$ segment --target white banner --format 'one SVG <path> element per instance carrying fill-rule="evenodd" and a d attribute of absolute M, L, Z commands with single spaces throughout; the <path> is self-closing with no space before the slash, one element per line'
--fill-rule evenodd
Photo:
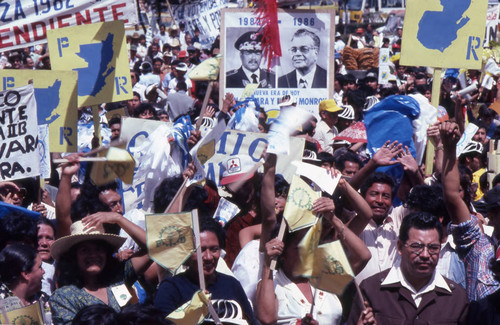
<path fill-rule="evenodd" d="M 219 30 L 221 21 L 221 9 L 227 7 L 227 0 L 212 0 L 210 1 L 201 1 L 197 3 L 186 3 L 178 5 L 172 5 L 172 11 L 176 21 L 177 22 L 183 21 L 186 25 L 186 31 L 193 35 L 195 28 L 199 28 L 200 32 L 199 40 L 201 45 L 209 48 L 219 34 Z"/>
<path fill-rule="evenodd" d="M 135 1 L 128 0 L 33 0 L 5 0 L 0 2 L 0 51 L 9 50 L 46 43 L 46 31 L 72 26 L 119 20 L 123 20 L 126 25 L 134 25 L 138 23 Z"/>
<path fill-rule="evenodd" d="M 40 174 L 39 169 L 39 153 L 37 149 L 37 144 L 38 132 L 36 102 L 35 98 L 33 84 L 8 90 L 0 93 L 0 180 L 4 181 L 36 176 Z"/>
<path fill-rule="evenodd" d="M 489 6 L 488 9 L 486 23 L 485 46 L 487 46 L 490 41 L 496 41 L 497 39 L 497 34 L 499 19 L 499 15 L 500 5 L 496 3 L 496 5 Z"/>
<path fill-rule="evenodd" d="M 49 128 L 48 124 L 44 124 L 37 126 L 39 127 L 38 140 L 38 147 L 40 163 L 40 178 L 50 178 L 51 172 L 50 150 L 49 143 Z"/>

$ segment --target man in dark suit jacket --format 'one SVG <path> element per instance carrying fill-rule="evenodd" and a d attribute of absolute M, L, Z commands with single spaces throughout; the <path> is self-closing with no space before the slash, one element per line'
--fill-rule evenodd
<path fill-rule="evenodd" d="M 250 83 L 259 84 L 259 88 L 275 88 L 275 75 L 273 72 L 260 69 L 260 65 L 262 57 L 262 45 L 261 47 L 262 35 L 255 31 L 251 31 L 243 34 L 239 37 L 235 43 L 235 47 L 240 53 L 240 57 L 242 65 L 239 69 L 231 70 L 226 73 L 226 88 L 243 88 Z"/>
<path fill-rule="evenodd" d="M 442 226 L 436 216 L 426 212 L 414 212 L 404 218 L 400 228 L 399 239 L 397 245 L 401 260 L 400 266 L 396 266 L 376 274 L 364 280 L 359 287 L 363 298 L 365 306 L 361 306 L 361 299 L 358 294 L 349 316 L 348 324 L 371 323 L 376 320 L 377 324 L 427 324 L 431 323 L 442 324 L 466 324 L 469 302 L 465 291 L 461 286 L 450 280 L 445 278 L 436 271 L 443 235 Z"/>
<path fill-rule="evenodd" d="M 318 55 L 320 47 L 320 38 L 314 33 L 305 29 L 299 29 L 294 34 L 291 41 L 291 45 L 289 52 L 291 55 L 292 63 L 295 68 L 296 69 L 283 76 L 279 77 L 278 82 L 278 88 L 327 88 L 327 71 L 318 65 L 317 64 Z"/>

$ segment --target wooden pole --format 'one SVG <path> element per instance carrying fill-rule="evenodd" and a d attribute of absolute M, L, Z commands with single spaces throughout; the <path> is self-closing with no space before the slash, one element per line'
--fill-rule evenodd
<path fill-rule="evenodd" d="M 168 10 L 172 20 L 174 26 L 178 25 L 177 24 L 175 20 L 175 17 L 174 17 L 172 9 L 169 1 L 168 0 L 166 1 Z"/>
<path fill-rule="evenodd" d="M 192 210 L 192 215 L 193 227 L 195 238 L 195 242 L 197 258 L 197 265 L 199 280 L 200 288 L 204 293 L 206 290 L 206 286 L 203 269 L 202 252 L 201 248 L 200 235 L 199 222 L 197 209 Z M 210 301 L 209 301 L 207 306 L 210 314 L 216 324 L 221 325 L 222 324 L 213 306 Z"/>
<path fill-rule="evenodd" d="M 279 232 L 277 238 L 282 241 L 283 240 L 286 228 L 287 227 L 286 222 L 283 217 L 280 225 Z M 276 271 L 277 263 L 277 257 L 273 258 L 270 265 L 270 269 L 274 271 L 275 269 Z"/>
<path fill-rule="evenodd" d="M 103 146 L 102 145 L 101 130 L 100 121 L 99 110 L 99 106 L 97 105 L 93 106 L 92 105 L 92 110 L 94 129 L 94 134 L 98 139 L 99 143 L 99 147 Z"/>
<path fill-rule="evenodd" d="M 204 116 L 210 95 L 212 91 L 213 83 L 213 81 L 209 81 L 208 87 L 207 88 L 202 106 L 198 120 L 196 123 L 196 131 L 199 131 L 199 129 L 203 120 L 203 116 Z"/>
<path fill-rule="evenodd" d="M 433 75 L 432 90 L 432 94 L 431 105 L 438 109 L 440 96 L 441 80 L 441 76 L 442 68 L 435 68 Z M 428 138 L 427 143 L 426 155 L 425 166 L 425 175 L 431 175 L 433 171 L 433 163 L 435 150 L 434 146 Z"/>

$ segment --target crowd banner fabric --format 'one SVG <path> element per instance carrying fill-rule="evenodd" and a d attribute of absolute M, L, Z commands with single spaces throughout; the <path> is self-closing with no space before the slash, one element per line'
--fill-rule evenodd
<path fill-rule="evenodd" d="M 334 57 L 334 50 L 333 43 L 335 31 L 334 11 L 326 9 L 310 10 L 278 10 L 278 20 L 280 40 L 283 56 L 279 58 L 274 58 L 269 69 L 263 54 L 261 42 L 262 36 L 259 32 L 260 22 L 252 9 L 222 9 L 221 50 L 224 59 L 221 67 L 219 79 L 222 85 L 220 89 L 220 107 L 226 92 L 232 92 L 239 100 L 247 84 L 260 84 L 254 95 L 260 105 L 266 108 L 278 108 L 279 99 L 285 95 L 293 95 L 297 100 L 297 106 L 305 109 L 318 116 L 318 106 L 320 101 L 333 97 L 334 67 L 333 61 L 328 59 Z"/>
<path fill-rule="evenodd" d="M 126 25 L 133 26 L 138 24 L 136 1 L 124 0 L 34 0 L 2 0 L 0 4 L 0 51 L 10 50 L 32 46 L 39 44 L 46 43 L 47 31 L 73 26 L 86 25 L 94 23 L 122 20 Z"/>
<path fill-rule="evenodd" d="M 127 100 L 132 98 L 132 89 L 123 21 L 115 21 L 111 22 L 101 23 L 71 27 L 48 31 L 47 35 L 51 59 L 52 68 L 56 70 L 78 71 L 78 107 L 85 106 L 98 105 L 105 103 Z"/>
<path fill-rule="evenodd" d="M 37 176 L 40 174 L 40 168 L 39 153 L 37 148 L 38 130 L 36 108 L 36 103 L 33 85 L 29 85 L 11 89 L 0 93 L 0 180 L 4 181 Z"/>
<path fill-rule="evenodd" d="M 73 71 L 33 70 L 14 70 L 6 69 L 0 71 L 1 89 L 6 90 L 27 85 L 32 79 L 34 88 L 37 107 L 37 112 L 38 126 L 47 125 L 49 129 L 49 142 L 47 142 L 51 152 L 77 152 L 77 122 L 78 118 L 77 101 L 77 72 Z"/>
<path fill-rule="evenodd" d="M 481 69 L 483 46 L 485 31 L 487 11 L 487 1 L 481 0 L 462 0 L 452 1 L 430 0 L 408 0 L 405 14 L 400 61 L 401 65 L 410 66 L 427 66 L 443 68 L 456 68 Z"/>
<path fill-rule="evenodd" d="M 189 31 L 193 35 L 196 28 L 200 30 L 199 40 L 201 45 L 206 47 L 210 47 L 218 35 L 221 22 L 221 9 L 227 7 L 227 0 L 212 0 L 210 1 L 201 1 L 193 3 L 184 3 L 177 5 L 171 5 L 172 12 L 177 22 L 183 21 L 186 26 L 186 31 Z"/>

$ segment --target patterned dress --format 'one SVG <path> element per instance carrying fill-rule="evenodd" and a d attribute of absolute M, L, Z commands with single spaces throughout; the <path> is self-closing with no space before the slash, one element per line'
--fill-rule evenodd
<path fill-rule="evenodd" d="M 80 288 L 74 285 L 69 285 L 58 289 L 54 292 L 50 299 L 50 304 L 52 312 L 52 317 L 54 324 L 70 324 L 75 316 L 81 309 L 94 304 L 104 304 L 104 302 L 86 291 L 84 287 Z M 130 260 L 124 263 L 124 272 L 120 279 L 107 287 L 108 302 L 108 306 L 119 312 L 121 308 L 116 299 L 111 289 L 116 286 L 124 284 L 130 287 L 137 279 L 137 277 Z"/>

